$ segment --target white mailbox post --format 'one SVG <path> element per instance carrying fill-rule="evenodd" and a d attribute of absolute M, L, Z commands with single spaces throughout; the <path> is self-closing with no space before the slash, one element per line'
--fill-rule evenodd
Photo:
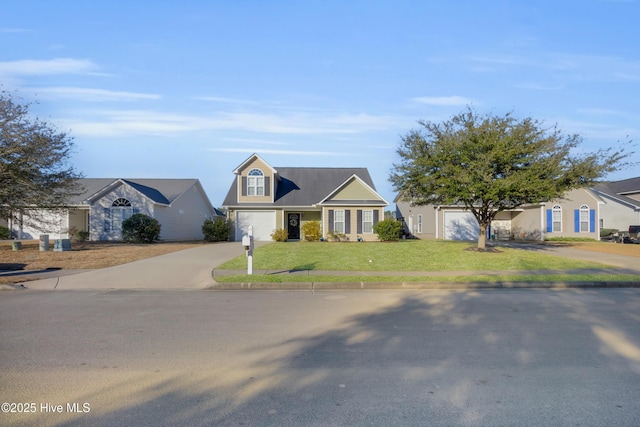
<path fill-rule="evenodd" d="M 252 261 L 253 255 L 254 242 L 253 239 L 253 226 L 249 226 L 248 231 L 248 235 L 244 235 L 242 239 L 242 243 L 245 250 L 248 261 L 247 274 L 252 276 L 253 272 L 253 259 Z"/>

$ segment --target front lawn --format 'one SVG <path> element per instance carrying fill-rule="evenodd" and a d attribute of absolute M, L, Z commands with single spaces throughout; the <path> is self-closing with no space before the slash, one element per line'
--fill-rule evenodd
<path fill-rule="evenodd" d="M 436 283 L 487 283 L 510 282 L 574 283 L 578 282 L 637 283 L 637 275 L 589 270 L 606 268 L 607 266 L 591 262 L 569 259 L 543 253 L 548 246 L 540 245 L 531 249 L 497 248 L 499 252 L 479 252 L 471 250 L 476 247 L 475 243 L 428 240 L 412 240 L 389 243 L 312 243 L 308 242 L 290 243 L 273 243 L 254 250 L 254 270 L 271 270 L 270 274 L 235 274 L 216 277 L 218 282 L 267 282 L 278 283 L 315 282 L 334 282 L 347 283 L 351 282 Z M 220 269 L 245 270 L 247 266 L 246 256 L 241 256 L 217 267 Z M 608 252 L 615 248 L 609 244 L 601 244 L 590 249 Z M 307 274 L 278 274 L 279 271 L 288 271 L 309 270 Z M 345 274 L 323 274 L 322 270 L 341 271 Z"/>
<path fill-rule="evenodd" d="M 498 247 L 499 253 L 471 251 L 467 249 L 476 247 L 475 243 L 428 240 L 410 240 L 405 241 L 385 243 L 376 242 L 366 243 L 301 242 L 273 243 L 254 250 L 253 268 L 264 270 L 321 270 L 354 271 L 432 271 L 515 270 L 558 270 L 596 268 L 603 268 L 601 264 L 563 258 L 544 253 L 544 245 L 538 250 L 527 250 Z M 247 263 L 245 256 L 241 256 L 219 266 L 218 269 L 246 269 Z"/>

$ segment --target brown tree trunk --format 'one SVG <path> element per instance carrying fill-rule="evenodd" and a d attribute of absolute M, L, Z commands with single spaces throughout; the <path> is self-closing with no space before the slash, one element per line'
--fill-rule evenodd
<path fill-rule="evenodd" d="M 486 249 L 486 235 L 487 225 L 485 224 L 480 224 L 479 226 L 480 232 L 479 230 L 478 243 L 478 250 L 482 250 Z"/>

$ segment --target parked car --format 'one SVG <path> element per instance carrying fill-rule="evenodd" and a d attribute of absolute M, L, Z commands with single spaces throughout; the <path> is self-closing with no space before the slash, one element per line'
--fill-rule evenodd
<path fill-rule="evenodd" d="M 628 236 L 625 236 L 624 241 L 624 243 L 629 243 L 640 244 L 640 225 L 630 225 L 628 231 Z"/>

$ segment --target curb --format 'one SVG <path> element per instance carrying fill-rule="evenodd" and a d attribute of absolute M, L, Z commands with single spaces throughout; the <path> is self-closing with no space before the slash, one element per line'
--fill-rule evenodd
<path fill-rule="evenodd" d="M 485 289 L 581 289 L 604 288 L 640 288 L 640 282 L 634 281 L 632 282 L 473 282 L 469 283 L 453 282 L 306 282 L 294 283 L 250 282 L 220 283 L 204 288 L 204 290 L 304 290 L 310 291 L 321 290 L 462 290 Z"/>

